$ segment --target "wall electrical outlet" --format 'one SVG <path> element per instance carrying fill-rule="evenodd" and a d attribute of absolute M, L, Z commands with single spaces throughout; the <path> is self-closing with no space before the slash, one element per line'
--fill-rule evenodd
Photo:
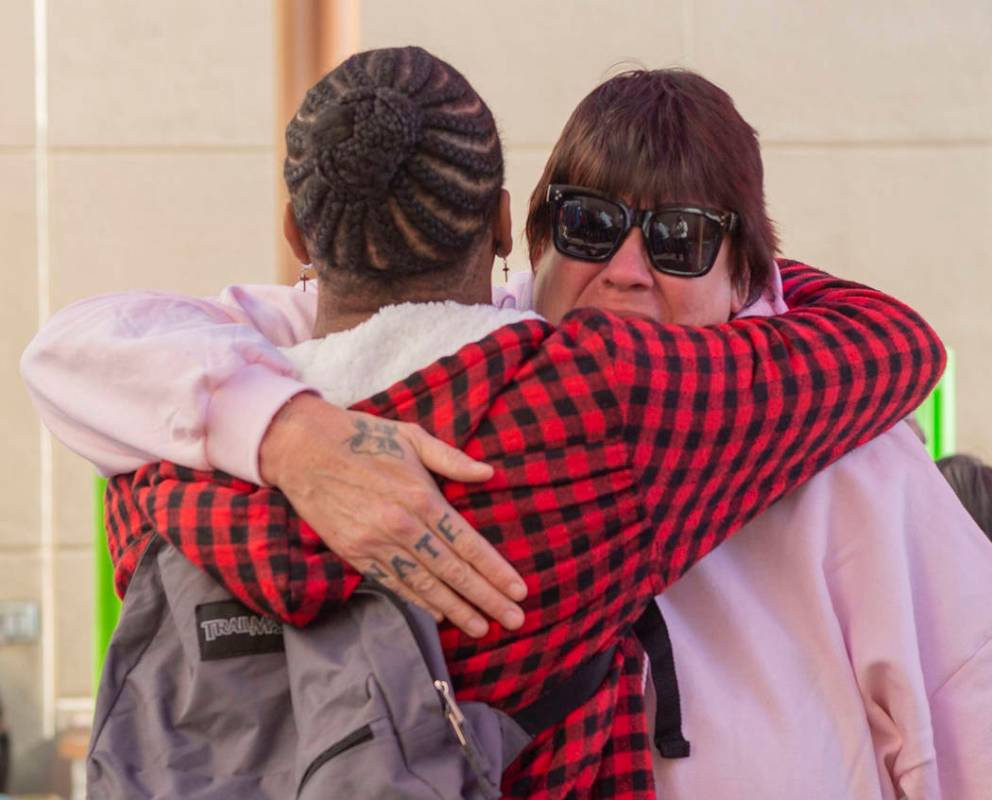
<path fill-rule="evenodd" d="M 0 645 L 19 644 L 35 642 L 39 636 L 40 625 L 39 608 L 37 602 L 25 601 L 0 601 Z"/>

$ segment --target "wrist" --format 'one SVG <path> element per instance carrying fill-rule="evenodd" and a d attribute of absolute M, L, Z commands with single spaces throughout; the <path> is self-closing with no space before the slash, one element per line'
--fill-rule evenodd
<path fill-rule="evenodd" d="M 264 483 L 271 486 L 279 487 L 285 478 L 287 468 L 291 462 L 293 453 L 298 453 L 302 437 L 307 435 L 307 422 L 312 423 L 315 415 L 331 406 L 317 395 L 310 392 L 301 392 L 284 403 L 272 418 L 258 448 L 258 461 L 259 475 Z"/>

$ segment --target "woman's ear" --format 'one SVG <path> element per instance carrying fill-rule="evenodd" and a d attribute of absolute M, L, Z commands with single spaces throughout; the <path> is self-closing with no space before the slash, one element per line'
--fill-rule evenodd
<path fill-rule="evenodd" d="M 538 272 L 539 264 L 544 254 L 547 244 L 547 240 L 543 240 L 536 243 L 531 247 L 530 254 L 531 268 L 533 273 Z"/>
<path fill-rule="evenodd" d="M 732 318 L 745 308 L 748 302 L 751 289 L 752 272 L 745 258 L 738 255 L 738 251 L 731 245 L 732 249 L 729 254 L 729 262 L 736 265 L 738 275 L 731 277 L 731 296 L 730 309 Z"/>
<path fill-rule="evenodd" d="M 497 212 L 494 222 L 493 236 L 495 253 L 500 257 L 507 257 L 512 250 L 512 225 L 510 203 L 510 195 L 505 189 L 501 189 Z"/>
<path fill-rule="evenodd" d="M 737 315 L 745 306 L 747 302 L 749 293 L 749 281 L 732 281 L 731 311 L 731 318 Z"/>
<path fill-rule="evenodd" d="M 311 261 L 305 241 L 295 219 L 291 202 L 287 202 L 285 208 L 283 223 L 283 228 L 284 236 L 291 248 L 296 258 L 303 264 L 310 264 Z"/>

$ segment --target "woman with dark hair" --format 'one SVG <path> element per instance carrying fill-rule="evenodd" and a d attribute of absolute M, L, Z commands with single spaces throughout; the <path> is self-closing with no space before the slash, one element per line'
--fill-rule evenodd
<path fill-rule="evenodd" d="M 637 424 L 619 429 L 627 443 L 641 425 L 661 425 L 665 428 L 663 452 L 635 444 L 634 457 L 643 459 L 644 489 L 638 503 L 667 531 L 670 524 L 681 535 L 658 537 L 657 548 L 667 576 L 656 588 L 666 585 L 730 529 L 755 502 L 765 505 L 826 460 L 817 455 L 851 424 L 892 417 L 893 405 L 874 395 L 886 410 L 854 398 L 865 380 L 883 379 L 889 362 L 865 351 L 886 350 L 905 333 L 907 321 L 894 303 L 855 334 L 849 327 L 859 314 L 852 308 L 808 308 L 774 320 L 739 321 L 709 329 L 690 329 L 656 322 L 695 324 L 725 322 L 748 306 L 754 313 L 764 301 L 764 313 L 781 310 L 785 299 L 794 304 L 811 292 L 850 288 L 796 264 L 785 264 L 785 296 L 774 290 L 779 276 L 771 261 L 775 249 L 774 234 L 764 212 L 760 157 L 753 131 L 740 119 L 726 95 L 697 76 L 675 70 L 620 76 L 596 90 L 573 115 L 532 199 L 528 229 L 537 278 L 535 301 L 546 318 L 563 326 L 556 335 L 565 344 L 550 361 L 556 365 L 569 363 L 568 353 L 577 340 L 588 341 L 591 329 L 575 323 L 592 314 L 601 337 L 600 320 L 630 331 L 622 337 L 610 337 L 606 351 L 620 366 L 587 358 L 576 361 L 577 372 L 524 392 L 527 402 L 510 410 L 502 425 L 494 427 L 498 446 L 492 449 L 450 434 L 442 436 L 497 464 L 496 479 L 480 488 L 444 482 L 446 497 L 495 541 L 529 582 L 528 620 L 517 635 L 495 629 L 478 645 L 448 626 L 441 629 L 453 666 L 496 653 L 517 653 L 496 671 L 470 669 L 456 674 L 462 693 L 486 699 L 486 685 L 492 684 L 492 701 L 514 703 L 526 684 L 551 683 L 562 669 L 570 669 L 575 650 L 590 647 L 604 635 L 603 625 L 618 626 L 638 602 L 637 580 L 621 590 L 617 579 L 645 568 L 632 552 L 594 561 L 609 565 L 599 586 L 573 577 L 583 575 L 582 561 L 603 534 L 603 515 L 622 511 L 624 494 L 621 486 L 597 496 L 584 481 L 583 468 L 600 469 L 587 461 L 603 431 L 601 414 L 617 402 L 611 393 L 625 388 L 630 380 L 649 382 L 631 387 L 629 398 L 643 405 Z M 379 466 L 385 451 L 409 452 L 393 429 L 374 429 L 364 418 L 328 417 L 321 400 L 306 396 L 294 401 L 272 421 L 260 404 L 250 407 L 255 418 L 247 427 L 253 441 L 228 449 L 211 447 L 210 436 L 221 442 L 230 423 L 218 409 L 233 408 L 221 390 L 250 404 L 260 395 L 277 408 L 293 390 L 307 387 L 293 380 L 294 376 L 321 373 L 320 388 L 343 404 L 389 386 L 415 365 L 405 361 L 380 370 L 379 360 L 389 348 L 379 336 L 360 347 L 355 339 L 368 324 L 384 325 L 399 312 L 379 311 L 384 299 L 439 299 L 445 295 L 430 266 L 435 242 L 456 250 L 472 239 L 459 236 L 461 212 L 441 206 L 432 189 L 416 197 L 405 182 L 413 174 L 414 190 L 442 177 L 465 195 L 458 203 L 472 209 L 479 179 L 458 176 L 460 165 L 485 163 L 496 134 L 477 140 L 467 153 L 451 148 L 451 138 L 465 140 L 463 123 L 447 119 L 426 154 L 417 145 L 402 158 L 369 147 L 356 163 L 350 145 L 354 128 L 371 125 L 359 142 L 406 147 L 418 120 L 436 117 L 408 107 L 407 102 L 375 89 L 343 124 L 338 114 L 332 124 L 310 126 L 328 146 L 328 155 L 296 162 L 292 124 L 287 179 L 296 195 L 286 226 L 301 258 L 310 258 L 312 245 L 323 243 L 317 260 L 322 286 L 316 303 L 312 293 L 234 290 L 228 297 L 237 307 L 168 298 L 175 317 L 163 320 L 155 298 L 124 297 L 75 307 L 64 314 L 48 332 L 56 340 L 69 329 L 88 331 L 90 348 L 96 339 L 111 352 L 122 353 L 114 327 L 129 315 L 127 303 L 142 307 L 136 318 L 146 324 L 139 349 L 146 354 L 156 347 L 156 331 L 201 330 L 224 317 L 236 323 L 253 322 L 268 333 L 278 328 L 281 343 L 289 344 L 317 313 L 315 334 L 332 333 L 324 341 L 299 345 L 286 359 L 257 339 L 250 339 L 250 353 L 219 371 L 214 365 L 225 348 L 211 342 L 206 364 L 194 364 L 198 356 L 181 355 L 177 362 L 216 389 L 207 408 L 191 407 L 187 397 L 177 404 L 205 430 L 207 454 L 215 464 L 234 465 L 234 472 L 253 478 L 260 471 L 283 489 L 303 516 L 311 521 L 310 508 L 323 520 L 335 518 L 328 530 L 347 529 L 348 521 L 370 515 L 369 501 L 337 516 L 317 509 L 340 495 L 328 480 L 321 487 L 314 477 L 325 475 L 336 457 L 339 483 L 342 472 L 371 454 Z M 767 702 L 773 722 L 791 714 L 807 725 L 805 741 L 793 741 L 762 725 L 770 739 L 756 743 L 759 752 L 740 758 L 744 750 L 732 735 L 751 720 L 693 732 L 693 757 L 660 765 L 662 786 L 687 787 L 687 797 L 730 792 L 745 779 L 769 797 L 829 794 L 838 783 L 848 790 L 843 796 L 870 796 L 859 789 L 873 779 L 878 794 L 885 761 L 919 759 L 916 766 L 932 763 L 927 752 L 884 756 L 877 773 L 869 745 L 867 761 L 859 748 L 868 732 L 854 746 L 858 769 L 846 760 L 852 750 L 835 748 L 832 732 L 822 733 L 822 714 L 830 715 L 830 702 L 842 698 L 848 712 L 861 687 L 850 676 L 851 664 L 843 663 L 849 678 L 835 691 L 822 692 L 808 708 L 778 708 L 778 701 L 799 697 L 794 677 L 784 693 L 758 691 L 748 708 L 756 715 Z M 611 694 L 607 706 L 592 704 L 574 725 L 541 737 L 512 768 L 504 788 L 511 796 L 562 796 L 572 789 L 576 796 L 652 796 L 642 757 L 647 743 L 639 692 Z M 314 547 L 295 574 L 315 578 L 321 597 L 302 580 L 291 608 L 283 591 L 266 592 L 262 582 L 237 583 L 250 565 L 242 558 L 233 565 L 202 547 L 203 528 L 183 529 L 181 518 L 162 534 L 255 607 L 300 624 L 344 595 L 327 589 L 348 584 L 356 577 L 326 552 Z M 447 534 L 443 517 L 428 518 L 428 527 L 418 525 L 397 539 L 349 543 L 345 548 L 333 533 L 323 537 L 347 559 L 389 583 L 419 594 L 435 610 L 459 614 L 450 597 L 437 595 L 437 582 L 425 580 L 431 560 L 412 545 L 428 534 L 429 551 Z M 79 408 L 45 416 L 74 446 L 92 456 L 113 454 L 102 462 L 113 469 L 134 468 L 151 454 L 185 456 L 170 435 L 125 432 L 130 452 L 106 440 L 105 427 L 91 408 L 77 414 Z M 196 484 L 205 478 L 167 466 L 144 468 L 135 476 L 118 479 L 119 511 L 140 514 L 141 505 L 165 483 L 171 493 L 184 483 Z M 55 364 L 69 356 L 64 338 L 58 346 L 40 339 L 25 358 L 25 369 L 43 411 L 63 405 Z M 729 688 L 740 670 L 746 693 L 778 672 L 775 648 L 759 641 L 753 644 L 748 663 L 725 662 L 722 682 Z M 716 584 L 715 599 L 725 592 L 733 599 L 754 595 L 768 626 L 774 628 L 778 610 L 794 602 L 787 594 L 763 594 L 760 580 L 752 587 L 728 566 L 728 582 Z M 382 395 L 384 402 L 427 387 L 442 387 L 451 373 L 446 369 L 418 373 Z M 699 617 L 700 651 L 718 651 L 727 633 L 718 624 L 732 608 Z M 546 459 L 558 450 L 540 437 L 563 435 L 577 455 L 553 464 L 516 457 L 515 447 L 539 448 Z M 445 349 L 422 354 L 422 362 L 453 351 L 481 335 L 478 328 L 459 334 L 433 316 L 437 336 L 447 340 Z M 456 268 L 437 271 L 455 297 L 476 302 L 481 288 Z M 783 666 L 805 679 L 822 651 L 813 636 Z M 139 541 L 128 541 L 125 513 L 118 513 L 118 586 L 127 581 L 130 569 L 121 554 Z M 401 293 L 373 276 L 396 276 L 389 266 L 409 260 L 416 266 Z M 429 329 L 400 327 L 390 346 L 408 355 L 411 340 L 431 338 Z M 352 186 L 342 192 L 364 192 L 367 186 L 378 187 L 374 207 L 336 196 L 332 186 Z M 664 234 L 677 226 L 681 216 L 688 244 L 674 260 Z M 617 678 L 629 691 L 631 678 L 638 687 L 643 668 L 635 657 L 619 667 Z M 510 340 L 503 338 L 492 362 L 483 364 L 490 380 L 504 371 Z M 800 378 L 789 376 L 807 358 L 829 364 L 825 374 Z M 686 694 L 686 712 L 704 702 L 711 711 L 716 700 L 705 692 L 718 684 L 713 672 L 714 685 Z M 903 363 L 896 377 L 900 392 L 920 390 L 911 364 Z M 545 513 L 561 513 L 556 525 L 537 524 L 526 512 L 535 497 Z M 822 402 L 861 409 L 843 425 L 823 411 Z M 790 636 L 821 614 L 822 602 L 806 618 L 794 616 L 781 626 Z M 444 429 L 444 419 L 437 419 L 433 403 L 424 403 L 413 418 Z M 561 533 L 559 545 L 521 556 L 520 541 L 555 542 Z M 875 292 L 853 289 L 854 307 L 882 302 Z M 389 179 L 352 178 L 371 157 L 377 164 L 371 176 L 389 173 Z M 489 403 L 490 394 L 474 394 L 467 384 L 460 394 L 473 407 Z M 832 665 L 844 654 L 844 639 L 827 635 Z M 506 238 L 494 235 L 481 260 L 509 247 Z M 622 324 L 616 316 L 587 311 L 569 314 L 570 309 L 594 305 L 630 319 Z M 609 379 L 590 396 L 583 382 L 601 373 Z M 557 374 L 550 364 L 526 373 L 537 381 Z M 570 433 L 562 421 L 578 415 L 586 429 Z M 809 565 L 791 572 L 789 562 L 778 565 L 799 580 L 811 574 Z M 753 771 L 720 772 L 737 758 Z M 394 258 L 393 244 L 412 244 L 414 252 Z M 82 370 L 76 363 L 74 376 L 94 378 L 93 361 Z M 447 407 L 454 424 L 466 410 L 457 403 Z M 676 658 L 691 646 L 675 632 Z M 97 329 L 107 307 L 114 309 L 115 321 Z M 475 111 L 481 101 L 462 94 L 463 107 Z M 243 324 L 229 325 L 232 340 L 245 336 Z M 515 518 L 525 526 L 524 536 L 518 541 L 512 533 Z M 553 504 L 562 502 L 553 485 L 573 498 L 558 509 Z M 774 751 L 779 745 L 791 745 L 793 759 Z M 151 419 L 167 408 L 174 398 L 164 397 Z M 674 771 L 691 776 L 677 785 L 670 780 Z M 319 427 L 324 420 L 338 426 L 330 435 Z M 584 512 L 574 503 L 580 497 L 592 505 Z M 457 617 L 464 628 L 471 628 L 471 617 Z M 623 182 L 610 184 L 624 170 L 630 170 Z M 345 442 L 353 455 L 336 455 Z M 387 542 L 409 540 L 408 550 Z M 382 62 L 383 76 L 392 76 L 387 60 Z M 804 539 L 795 529 L 788 538 L 790 542 Z M 89 446 L 95 434 L 104 449 Z M 283 303 L 282 322 L 272 316 Z M 612 610 L 596 608 L 605 597 Z M 796 329 L 804 331 L 799 340 L 789 339 Z M 703 526 L 705 534 L 683 538 Z M 702 769 L 695 768 L 698 753 L 703 754 Z M 668 343 L 659 348 L 653 344 L 659 336 Z M 817 632 L 832 629 L 822 619 Z M 804 773 L 806 782 L 796 783 L 792 777 Z M 340 385 L 357 377 L 358 387 Z M 687 722 L 708 718 L 689 714 Z M 132 421 L 146 412 L 135 408 Z M 314 492 L 328 492 L 315 503 Z M 789 774 L 776 782 L 775 771 Z M 203 466 L 203 461 L 188 459 L 193 466 Z M 507 669 L 514 679 L 503 684 Z M 782 379 L 763 385 L 777 373 Z M 138 497 L 137 511 L 128 496 Z M 332 373 L 318 365 L 332 363 Z M 866 703 L 858 707 L 863 722 Z M 85 389 L 90 404 L 95 392 Z M 337 78 L 330 78 L 329 95 Z M 550 386 L 565 391 L 557 396 Z M 508 492 L 507 503 L 498 502 Z"/>
<path fill-rule="evenodd" d="M 655 758 L 655 778 L 660 797 L 982 797 L 992 778 L 992 733 L 986 723 L 992 665 L 992 556 L 906 426 L 900 425 L 824 471 L 759 517 L 657 600 L 669 625 L 682 692 L 686 734 L 693 740 L 693 755 L 685 761 Z M 535 274 L 533 304 L 553 322 L 574 307 L 595 306 L 680 324 L 715 324 L 730 318 L 786 312 L 780 289 L 775 230 L 765 211 L 761 158 L 755 131 L 739 116 L 729 95 L 699 76 L 678 69 L 622 74 L 594 89 L 571 114 L 532 195 L 526 227 Z M 692 206 L 696 259 L 686 269 L 652 238 L 659 223 L 682 215 Z M 736 214 L 731 247 L 707 251 L 706 229 L 729 210 Z M 609 235 L 590 229 L 604 209 L 614 221 Z M 583 226 L 570 225 L 578 210 L 590 211 Z M 702 512 L 708 505 L 701 496 L 690 503 Z M 641 225 L 624 238 L 620 230 Z"/>
<path fill-rule="evenodd" d="M 664 213 L 641 221 L 643 241 L 652 259 L 661 304 L 660 321 L 684 324 L 708 324 L 728 320 L 755 301 L 777 280 L 774 259 L 779 247 L 774 227 L 766 212 L 762 161 L 756 133 L 738 114 L 731 98 L 714 84 L 687 70 L 628 71 L 602 84 L 583 99 L 567 121 L 531 196 L 526 227 L 530 260 L 536 276 L 535 306 L 551 320 L 580 305 L 599 305 L 572 294 L 564 285 L 596 270 L 616 253 L 618 247 L 600 246 L 596 253 L 585 253 L 573 243 L 564 249 L 575 254 L 566 264 L 558 262 L 563 228 L 551 218 L 553 210 L 579 206 L 593 207 L 618 221 L 624 210 L 608 201 L 613 198 L 639 208 L 664 209 Z M 685 227 L 686 252 L 692 259 L 678 258 L 678 247 L 667 247 L 680 224 Z M 578 196 L 574 190 L 556 206 L 551 186 L 572 186 L 588 190 Z M 705 311 L 686 306 L 688 289 L 709 304 Z M 589 192 L 601 194 L 598 202 L 587 197 Z M 647 298 L 650 292 L 624 294 Z M 720 215 L 730 215 L 726 225 Z"/>

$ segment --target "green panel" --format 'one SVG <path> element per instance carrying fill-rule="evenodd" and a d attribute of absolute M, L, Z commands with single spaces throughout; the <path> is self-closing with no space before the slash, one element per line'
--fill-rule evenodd
<path fill-rule="evenodd" d="M 945 371 L 933 392 L 914 414 L 926 438 L 928 451 L 935 460 L 953 454 L 956 449 L 956 428 L 955 359 L 953 350 L 947 347 L 947 365 Z"/>
<path fill-rule="evenodd" d="M 120 615 L 121 603 L 114 590 L 113 567 L 108 548 L 104 522 L 104 497 L 107 480 L 97 476 L 94 486 L 94 600 L 93 673 L 94 687 L 98 686 L 101 675 L 105 654 Z"/>

